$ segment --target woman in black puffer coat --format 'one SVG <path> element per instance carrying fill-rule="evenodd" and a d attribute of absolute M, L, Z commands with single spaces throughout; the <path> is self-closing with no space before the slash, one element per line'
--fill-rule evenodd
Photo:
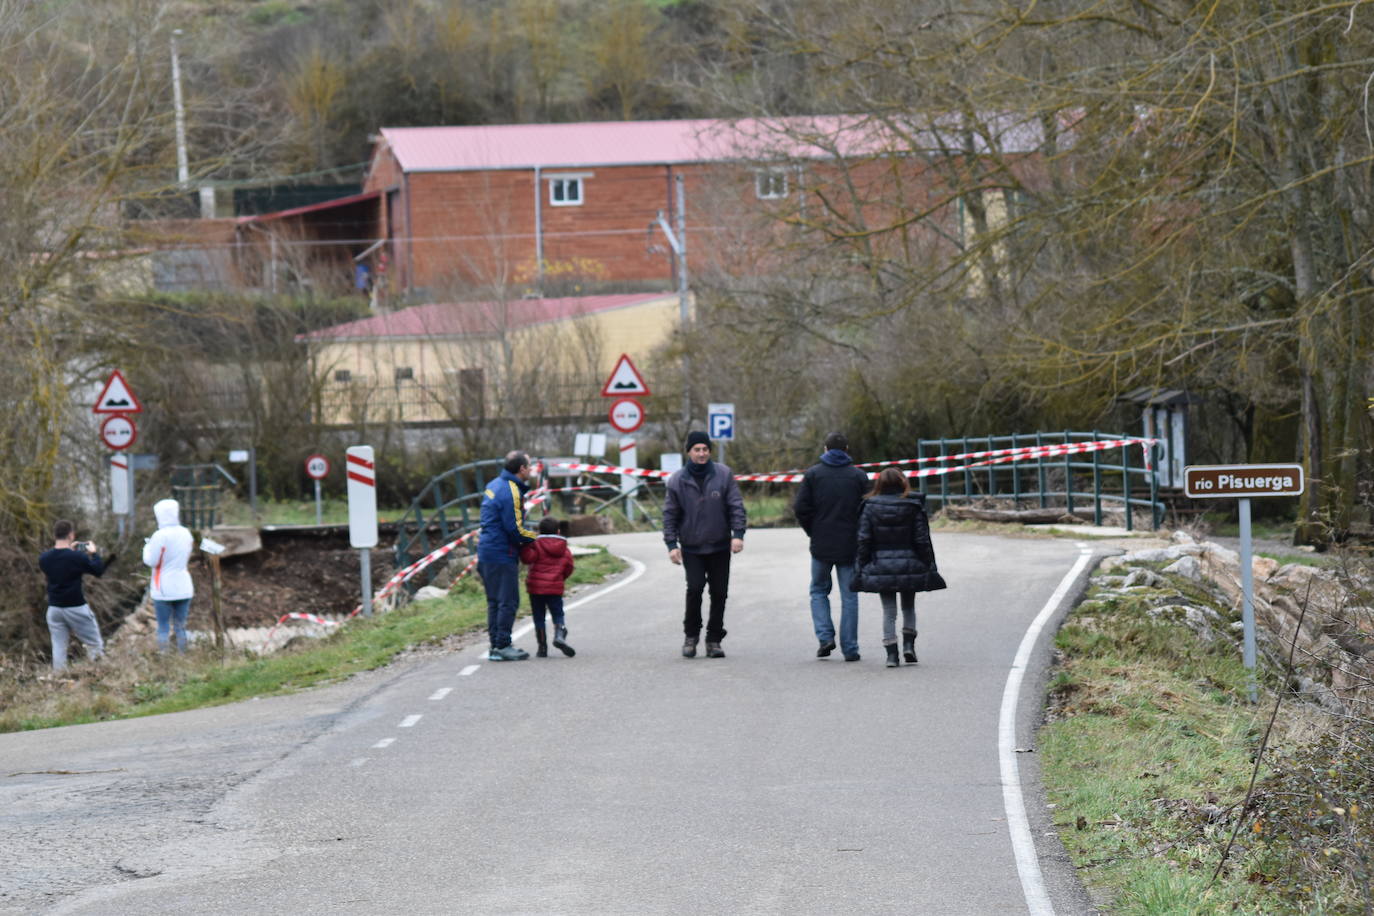
<path fill-rule="evenodd" d="M 883 608 L 883 641 L 887 654 L 887 667 L 899 666 L 895 627 L 898 595 L 901 600 L 903 619 L 903 647 L 906 663 L 911 664 L 917 661 L 914 644 L 917 635 L 914 602 L 914 592 L 942 589 L 947 587 L 937 570 L 923 494 L 911 494 L 905 475 L 895 468 L 886 468 L 879 475 L 860 512 L 856 569 L 851 587 L 857 591 L 878 592 Z"/>

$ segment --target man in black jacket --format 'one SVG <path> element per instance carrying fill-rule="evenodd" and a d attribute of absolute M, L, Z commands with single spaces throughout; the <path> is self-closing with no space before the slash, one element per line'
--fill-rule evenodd
<path fill-rule="evenodd" d="M 103 562 L 94 543 L 76 541 L 75 527 L 71 521 L 63 519 L 54 524 L 54 546 L 40 555 L 38 563 L 47 580 L 47 608 L 46 617 L 52 641 L 52 665 L 55 670 L 63 670 L 67 665 L 69 640 L 73 635 L 85 646 L 88 656 L 93 660 L 102 657 L 104 647 L 98 624 L 84 596 L 82 578 L 86 575 L 101 576 L 115 558 L 113 554 Z"/>
<path fill-rule="evenodd" d="M 832 569 L 839 585 L 841 609 L 840 646 L 847 662 L 860 660 L 858 641 L 858 594 L 850 589 L 856 556 L 858 519 L 864 496 L 869 488 L 869 476 L 852 464 L 846 435 L 834 431 L 827 436 L 820 461 L 805 472 L 794 502 L 794 513 L 810 539 L 811 567 L 810 604 L 815 634 L 819 642 L 817 657 L 828 657 L 836 646 L 829 596 L 832 586 Z"/>
<path fill-rule="evenodd" d="M 703 592 L 709 583 L 709 615 L 706 625 L 706 653 L 708 658 L 724 658 L 721 642 L 726 634 L 723 623 L 732 555 L 743 550 L 747 517 L 741 494 L 730 468 L 710 459 L 711 441 L 705 432 L 691 431 L 686 440 L 688 464 L 671 475 L 666 482 L 663 515 L 663 534 L 672 563 L 685 566 L 687 588 L 684 624 L 685 639 L 681 654 L 688 658 L 695 657 L 702 624 L 701 612 Z"/>

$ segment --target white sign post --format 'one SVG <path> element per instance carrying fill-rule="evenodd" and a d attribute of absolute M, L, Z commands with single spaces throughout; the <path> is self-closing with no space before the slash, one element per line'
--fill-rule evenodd
<path fill-rule="evenodd" d="M 126 531 L 126 518 L 129 514 L 131 502 L 130 498 L 132 474 L 128 457 L 121 454 L 111 455 L 110 464 L 111 476 L 110 480 L 112 503 L 112 511 L 117 517 L 117 527 L 118 535 L 122 540 Z"/>
<path fill-rule="evenodd" d="M 633 522 L 635 514 L 635 503 L 633 494 L 637 491 L 640 482 L 635 476 L 621 474 L 620 479 L 620 492 L 625 495 L 625 509 L 627 521 Z M 619 448 L 619 460 L 622 467 L 638 467 L 637 460 L 637 444 L 635 439 L 631 437 L 625 437 L 620 439 Z"/>
<path fill-rule="evenodd" d="M 322 524 L 321 480 L 328 475 L 330 468 L 329 460 L 323 455 L 319 454 L 312 454 L 305 460 L 305 469 L 308 476 L 312 478 L 314 485 L 314 493 L 316 509 L 316 522 L 318 528 Z"/>
<path fill-rule="evenodd" d="M 247 449 L 235 449 L 229 451 L 228 459 L 230 463 L 248 464 L 250 508 L 251 515 L 256 519 L 258 515 L 256 481 L 256 461 L 255 448 L 251 447 Z"/>
<path fill-rule="evenodd" d="M 360 551 L 363 614 L 367 616 L 372 616 L 372 602 L 370 550 L 378 544 L 378 529 L 376 505 L 376 482 L 374 452 L 371 446 L 357 446 L 346 449 L 347 492 L 348 500 L 350 545 Z"/>
<path fill-rule="evenodd" d="M 1253 606 L 1252 534 L 1250 498 L 1270 496 L 1300 496 L 1305 486 L 1303 466 L 1296 464 L 1272 464 L 1268 465 L 1190 466 L 1184 468 L 1185 494 L 1191 498 L 1238 498 L 1240 537 L 1240 560 L 1242 588 L 1243 663 L 1250 673 L 1249 700 L 1253 703 L 1257 701 L 1257 687 L 1254 673 L 1256 665 L 1256 636 Z"/>
<path fill-rule="evenodd" d="M 725 464 L 726 444 L 734 439 L 735 423 L 735 408 L 733 403 L 709 403 L 708 408 L 708 434 L 711 439 L 720 443 L 719 452 L 719 461 Z"/>

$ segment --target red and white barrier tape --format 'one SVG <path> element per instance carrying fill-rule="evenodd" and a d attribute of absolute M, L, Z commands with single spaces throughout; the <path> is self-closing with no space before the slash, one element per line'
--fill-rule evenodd
<path fill-rule="evenodd" d="M 303 620 L 317 624 L 327 626 L 339 626 L 338 622 L 329 620 L 313 615 L 306 613 L 293 612 L 286 614 L 279 618 L 275 625 L 269 632 L 265 638 L 264 643 L 269 642 L 276 631 L 285 621 L 294 619 Z"/>
<path fill-rule="evenodd" d="M 862 468 L 893 466 L 897 465 L 966 460 L 1029 453 L 1034 457 L 1040 457 L 1040 452 L 1060 454 L 1121 448 L 1139 445 L 1145 453 L 1147 463 L 1149 459 L 1148 445 L 1158 444 L 1159 439 L 1131 437 L 1113 440 L 1092 440 L 1076 443 L 1057 443 L 1022 446 L 1005 449 L 980 451 L 948 455 L 930 456 L 875 462 L 859 463 L 854 466 Z"/>
<path fill-rule="evenodd" d="M 1148 469 L 1149 447 L 1158 441 L 1154 439 L 1131 438 L 1125 439 L 1088 441 L 975 452 L 859 465 L 865 467 L 902 464 L 957 461 L 975 458 L 993 459 L 965 465 L 905 471 L 905 476 L 915 478 L 962 472 L 974 468 L 1033 459 L 1105 450 L 1139 445 L 1145 450 Z M 668 477 L 672 473 L 649 469 L 559 462 L 559 466 L 582 472 L 608 473 L 657 478 Z M 750 482 L 798 482 L 805 476 L 799 472 L 776 472 L 774 473 L 736 475 L 736 480 Z M 877 473 L 869 473 L 870 478 L 876 477 Z"/>
<path fill-rule="evenodd" d="M 476 568 L 478 561 L 475 556 L 454 578 L 446 592 L 450 594 L 460 581 L 471 573 Z"/>

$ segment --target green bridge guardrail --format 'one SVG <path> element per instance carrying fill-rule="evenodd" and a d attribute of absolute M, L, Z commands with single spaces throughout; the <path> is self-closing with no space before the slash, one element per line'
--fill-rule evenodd
<path fill-rule="evenodd" d="M 1159 445 L 1144 443 L 1138 438 L 1115 433 L 1065 431 L 917 441 L 917 458 L 929 459 L 919 467 L 941 467 L 940 456 L 965 453 L 1134 438 L 1131 445 L 1079 455 L 1069 454 L 961 470 L 955 473 L 920 478 L 920 491 L 926 495 L 928 503 L 939 503 L 941 508 L 952 503 L 991 499 L 1010 500 L 1017 510 L 1028 504 L 1041 508 L 1064 506 L 1067 515 L 1091 502 L 1094 525 L 1102 525 L 1104 503 L 1122 509 L 1126 530 L 1134 530 L 1133 508 L 1149 510 L 1153 530 L 1163 522 L 1166 507 L 1160 500 L 1155 470 L 1162 453 Z M 1150 467 L 1146 467 L 1146 449 L 1150 449 Z"/>

